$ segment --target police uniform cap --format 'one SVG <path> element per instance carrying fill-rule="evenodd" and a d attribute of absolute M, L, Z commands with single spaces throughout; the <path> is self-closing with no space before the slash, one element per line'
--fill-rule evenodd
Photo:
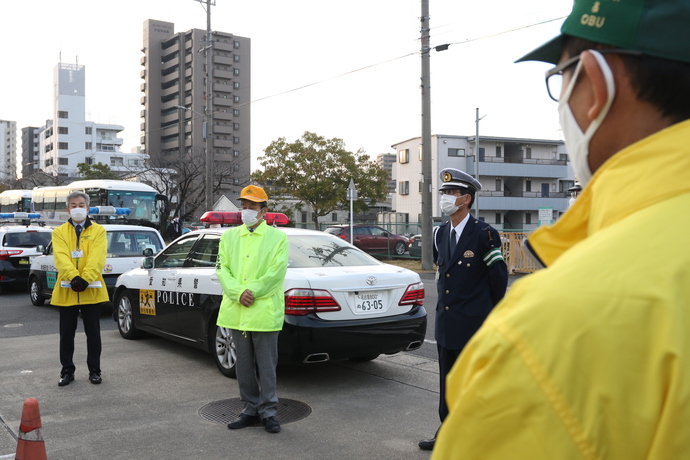
<path fill-rule="evenodd" d="M 566 190 L 569 192 L 580 192 L 582 189 L 582 187 L 580 183 L 578 182 L 576 182 L 574 186 Z"/>
<path fill-rule="evenodd" d="M 457 169 L 451 168 L 446 168 L 441 171 L 440 176 L 442 183 L 439 189 L 441 191 L 455 189 L 465 189 L 472 193 L 482 189 L 481 183 L 477 179 L 466 173 Z"/>

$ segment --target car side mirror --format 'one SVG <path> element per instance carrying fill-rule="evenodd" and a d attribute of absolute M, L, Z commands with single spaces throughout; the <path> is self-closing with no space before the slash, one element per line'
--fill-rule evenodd
<path fill-rule="evenodd" d="M 143 256 L 148 257 L 150 257 L 154 255 L 153 249 L 149 248 L 145 248 L 142 252 Z"/>
<path fill-rule="evenodd" d="M 36 251 L 40 253 L 45 255 L 47 254 L 46 247 L 43 245 L 37 245 L 36 247 Z"/>
<path fill-rule="evenodd" d="M 154 268 L 154 261 L 153 257 L 147 256 L 142 261 L 142 268 L 146 269 L 150 269 Z"/>
<path fill-rule="evenodd" d="M 389 235 L 389 232 L 383 232 L 383 236 L 386 237 L 390 236 Z"/>

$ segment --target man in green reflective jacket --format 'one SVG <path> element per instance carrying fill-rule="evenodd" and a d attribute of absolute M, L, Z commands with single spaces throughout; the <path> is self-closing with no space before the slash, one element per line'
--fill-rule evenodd
<path fill-rule="evenodd" d="M 216 325 L 231 329 L 233 341 L 237 352 L 237 377 L 244 409 L 238 420 L 229 424 L 228 429 L 238 429 L 262 423 L 268 433 L 277 433 L 281 430 L 277 417 L 276 369 L 278 356 L 277 346 L 279 333 L 283 326 L 284 316 L 284 301 L 283 284 L 287 268 L 288 252 L 287 236 L 284 232 L 266 224 L 264 217 L 267 211 L 268 196 L 261 187 L 250 185 L 243 189 L 240 196 L 244 225 L 227 230 L 221 237 L 217 267 L 217 274 L 223 289 L 223 297 Z"/>

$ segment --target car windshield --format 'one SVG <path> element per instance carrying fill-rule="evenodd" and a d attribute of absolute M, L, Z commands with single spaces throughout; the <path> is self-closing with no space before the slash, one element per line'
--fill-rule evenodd
<path fill-rule="evenodd" d="M 317 235 L 292 235 L 288 237 L 289 251 L 289 257 L 288 268 L 362 266 L 373 265 L 379 265 L 380 262 L 354 247 L 339 239 Z"/>
<path fill-rule="evenodd" d="M 17 233 L 6 233 L 4 243 L 3 241 L 3 246 L 12 247 L 22 247 L 26 248 L 41 245 L 47 246 L 51 241 L 51 232 L 41 232 L 31 231 L 33 232 Z"/>
<path fill-rule="evenodd" d="M 329 227 L 324 230 L 325 232 L 331 234 L 336 235 L 340 234 L 343 230 L 342 228 L 336 227 Z"/>
<path fill-rule="evenodd" d="M 124 231 L 109 231 L 106 233 L 108 248 L 108 257 L 129 257 L 142 256 L 144 249 L 152 249 L 154 254 L 158 253 L 162 248 L 160 240 L 155 232 L 149 231 L 128 230 Z"/>

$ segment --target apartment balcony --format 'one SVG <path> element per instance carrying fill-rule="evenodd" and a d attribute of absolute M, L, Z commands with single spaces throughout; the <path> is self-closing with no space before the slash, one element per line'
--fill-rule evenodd
<path fill-rule="evenodd" d="M 234 104 L 232 98 L 223 98 L 215 97 L 214 96 L 213 101 L 214 108 L 223 107 L 230 107 Z"/>
<path fill-rule="evenodd" d="M 146 96 L 141 96 L 140 100 L 140 104 L 143 105 L 147 104 L 146 103 Z"/>
<path fill-rule="evenodd" d="M 479 176 L 520 177 L 559 178 L 567 177 L 568 173 L 566 160 L 547 159 L 529 159 L 525 158 L 519 159 L 508 159 L 500 157 L 487 157 L 479 164 Z M 471 156 L 466 159 L 468 174 L 475 174 L 475 157 Z"/>
<path fill-rule="evenodd" d="M 232 124 L 231 122 L 228 126 L 222 125 L 213 125 L 213 133 L 216 134 L 230 135 L 233 134 L 233 129 Z"/>
<path fill-rule="evenodd" d="M 140 73 L 140 78 L 144 79 L 146 76 L 146 69 L 142 69 Z"/>
<path fill-rule="evenodd" d="M 175 84 L 170 87 L 162 90 L 161 95 L 162 97 L 166 97 L 175 95 L 179 94 L 179 84 Z"/>
<path fill-rule="evenodd" d="M 478 201 L 480 210 L 536 210 L 540 208 L 551 208 L 557 211 L 567 211 L 569 195 L 565 192 L 549 192 L 547 197 L 540 192 L 517 192 L 495 191 L 487 191 L 483 190 L 479 192 Z"/>
<path fill-rule="evenodd" d="M 165 124 L 170 122 L 179 120 L 180 119 L 180 115 L 181 109 L 179 109 L 174 112 L 161 116 L 160 120 L 161 124 Z"/>
<path fill-rule="evenodd" d="M 163 75 L 161 79 L 161 84 L 163 85 L 179 79 L 179 71 L 173 71 L 165 75 Z"/>
<path fill-rule="evenodd" d="M 146 61 L 146 56 L 142 56 L 140 59 L 140 65 L 145 65 Z"/>
<path fill-rule="evenodd" d="M 214 69 L 213 73 L 213 77 L 215 78 L 219 78 L 231 80 L 235 77 L 234 73 L 231 71 Z"/>
<path fill-rule="evenodd" d="M 229 42 L 225 42 L 216 40 L 213 44 L 214 49 L 218 51 L 227 52 L 234 52 L 234 40 L 229 40 Z"/>
<path fill-rule="evenodd" d="M 174 135 L 179 133 L 179 126 L 177 124 L 164 128 L 160 130 L 160 134 L 162 137 Z"/>
<path fill-rule="evenodd" d="M 224 121 L 231 120 L 233 119 L 233 115 L 232 110 L 230 110 L 226 112 L 215 112 L 213 115 L 213 119 L 216 120 L 220 120 Z"/>
<path fill-rule="evenodd" d="M 233 59 L 231 56 L 225 56 L 213 55 L 213 63 L 216 64 L 228 65 L 232 65 L 234 64 Z"/>
<path fill-rule="evenodd" d="M 140 84 L 140 91 L 144 92 L 146 88 L 146 83 L 144 82 Z"/>

